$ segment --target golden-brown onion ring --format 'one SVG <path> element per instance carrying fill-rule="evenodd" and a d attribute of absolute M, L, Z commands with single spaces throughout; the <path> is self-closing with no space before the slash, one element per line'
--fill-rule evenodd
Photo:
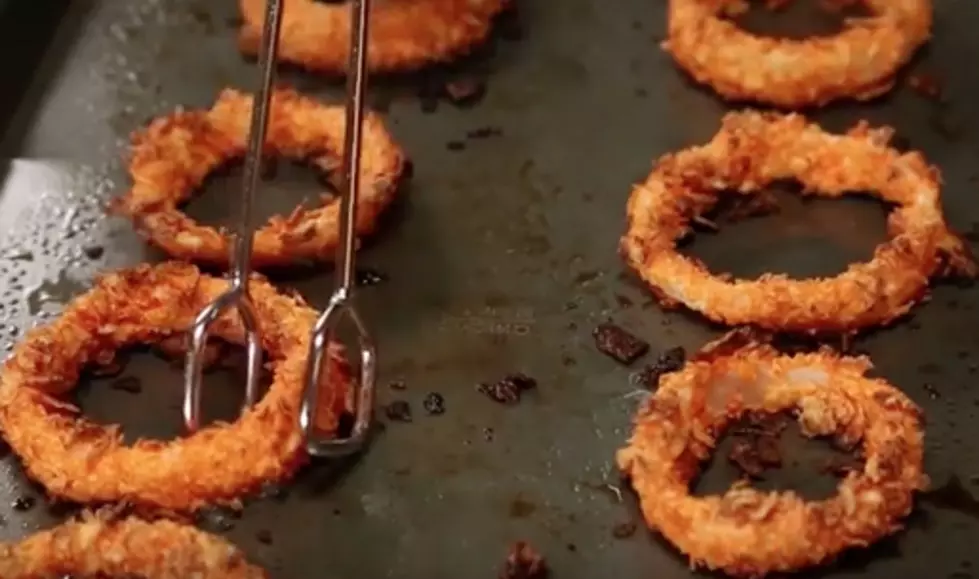
<path fill-rule="evenodd" d="M 372 7 L 367 54 L 369 71 L 382 73 L 412 71 L 429 64 L 449 62 L 465 55 L 488 38 L 495 18 L 511 5 L 511 0 L 381 0 Z M 314 71 L 335 74 L 343 73 L 348 66 L 351 31 L 351 12 L 348 2 L 330 4 L 311 0 L 285 0 L 278 56 L 280 60 Z M 257 54 L 261 41 L 266 0 L 239 0 L 243 21 L 239 36 L 239 49 L 250 56 Z"/>
<path fill-rule="evenodd" d="M 174 441 L 141 440 L 130 446 L 123 443 L 118 426 L 102 426 L 83 419 L 78 409 L 61 398 L 75 386 L 83 367 L 109 352 L 131 344 L 151 343 L 187 330 L 198 312 L 228 289 L 228 281 L 200 274 L 192 265 L 171 262 L 153 266 L 144 265 L 103 276 L 92 290 L 72 301 L 54 323 L 31 330 L 5 363 L 0 378 L 0 426 L 9 445 L 21 459 L 29 476 L 43 485 L 50 495 L 82 503 L 124 502 L 184 512 L 214 503 L 235 504 L 238 498 L 268 482 L 280 481 L 292 474 L 306 459 L 298 422 L 309 336 L 317 314 L 297 298 L 283 296 L 264 280 L 256 278 L 250 287 L 259 322 L 262 340 L 273 382 L 262 400 L 230 424 L 214 424 Z M 338 345 L 330 348 L 323 386 L 323 406 L 317 415 L 318 426 L 331 433 L 335 429 L 350 392 L 350 370 Z M 230 343 L 243 343 L 243 332 L 239 317 L 233 311 L 214 323 L 212 335 Z"/>
<path fill-rule="evenodd" d="M 902 519 L 913 509 L 913 495 L 929 483 L 923 472 L 923 440 L 920 409 L 902 393 L 884 381 L 864 376 L 871 364 L 867 358 L 845 358 L 826 350 L 811 354 L 781 355 L 767 345 L 752 343 L 703 354 L 678 371 L 662 377 L 658 390 L 639 412 L 629 444 L 617 453 L 617 462 L 639 495 L 644 519 L 689 558 L 693 567 L 705 567 L 736 576 L 760 577 L 771 572 L 786 572 L 824 563 L 848 548 L 865 546 L 900 529 Z M 739 483 L 722 495 L 691 497 L 688 486 L 727 425 L 750 410 L 771 413 L 796 411 L 803 433 L 809 436 L 834 436 L 843 445 L 861 445 L 865 464 L 862 470 L 849 473 L 839 484 L 837 494 L 823 501 L 806 501 L 792 491 L 763 492 Z"/>
<path fill-rule="evenodd" d="M 876 324 L 885 324 L 903 315 L 927 293 L 929 277 L 952 272 L 973 277 L 977 271 L 965 243 L 947 228 L 941 209 L 939 170 L 928 165 L 919 152 L 902 154 L 886 145 L 892 132 L 887 128 L 872 130 L 862 123 L 844 135 L 830 135 L 797 114 L 781 115 L 747 111 L 725 115 L 720 131 L 709 143 L 662 157 L 644 183 L 635 187 L 627 205 L 628 229 L 620 244 L 625 260 L 642 276 L 666 307 L 681 303 L 718 323 L 734 326 L 746 324 L 774 330 L 798 332 L 850 332 Z M 719 200 L 719 190 L 735 190 L 735 194 L 753 196 L 774 181 L 795 178 L 801 183 L 806 194 L 835 198 L 853 191 L 867 191 L 896 206 L 888 218 L 889 240 L 878 246 L 871 261 L 850 265 L 844 273 L 832 278 L 794 280 L 782 275 L 765 275 L 757 280 L 724 279 L 711 275 L 703 264 L 676 252 L 675 242 L 689 233 L 690 220 L 708 210 Z"/>
<path fill-rule="evenodd" d="M 890 90 L 894 86 L 896 73 L 929 38 L 932 21 L 932 0 L 867 0 L 863 2 L 874 16 L 847 20 L 843 31 L 836 35 L 798 40 L 754 36 L 719 15 L 729 6 L 742 0 L 669 0 L 667 37 L 662 46 L 697 82 L 708 85 L 729 100 L 747 100 L 788 108 L 820 106 L 837 99 L 869 100 Z"/>
<path fill-rule="evenodd" d="M 0 575 L 5 579 L 31 579 L 72 576 L 85 577 L 123 577 L 136 576 L 146 579 L 169 579 L 199 577 L 210 579 L 264 579 L 268 577 L 265 571 L 248 563 L 244 555 L 238 548 L 219 537 L 205 533 L 193 527 L 166 520 L 149 522 L 134 518 L 107 521 L 97 515 L 86 515 L 78 520 L 68 522 L 49 530 L 36 533 L 17 543 L 0 546 Z"/>
<path fill-rule="evenodd" d="M 112 210 L 132 219 L 141 234 L 174 258 L 227 267 L 231 236 L 214 228 L 198 224 L 179 209 L 202 184 L 207 176 L 221 166 L 245 155 L 253 97 L 227 88 L 209 110 L 181 111 L 153 120 L 146 129 L 134 134 L 129 172 L 134 185 L 125 195 L 113 201 Z M 273 93 L 267 140 L 270 153 L 308 162 L 323 172 L 338 168 L 341 158 L 345 119 L 344 107 L 323 104 L 286 88 Z M 287 216 L 276 216 L 255 232 L 253 266 L 288 266 L 305 261 L 332 260 L 339 242 L 339 201 L 334 198 L 313 209 L 298 208 Z M 373 233 L 381 213 L 394 201 L 398 185 L 406 169 L 407 158 L 385 128 L 381 118 L 371 113 L 364 118 L 361 184 L 356 232 L 359 237 Z"/>

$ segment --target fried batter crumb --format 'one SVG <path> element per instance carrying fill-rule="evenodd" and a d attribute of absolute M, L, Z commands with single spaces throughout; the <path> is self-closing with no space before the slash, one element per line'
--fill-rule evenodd
<path fill-rule="evenodd" d="M 501 579 L 546 579 L 549 575 L 549 570 L 543 557 L 539 554 L 529 545 L 521 540 L 511 546 L 503 568 L 498 576 Z"/>

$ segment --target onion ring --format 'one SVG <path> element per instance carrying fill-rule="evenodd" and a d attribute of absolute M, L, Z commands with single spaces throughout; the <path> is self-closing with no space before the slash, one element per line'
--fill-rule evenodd
<path fill-rule="evenodd" d="M 740 0 L 670 0 L 668 12 L 668 38 L 661 45 L 695 81 L 710 86 L 726 99 L 755 101 L 786 108 L 821 106 L 838 99 L 870 100 L 887 92 L 894 86 L 896 73 L 930 37 L 933 16 L 931 0 L 865 0 L 864 4 L 873 13 L 873 17 L 848 19 L 842 32 L 832 36 L 795 40 L 755 36 L 719 16 L 732 4 L 740 4 Z"/>
<path fill-rule="evenodd" d="M 244 555 L 238 548 L 219 537 L 205 533 L 191 526 L 165 520 L 149 522 L 134 518 L 107 521 L 98 515 L 87 514 L 78 520 L 68 522 L 49 530 L 36 533 L 17 543 L 0 546 L 0 575 L 6 579 L 32 579 L 63 576 L 106 577 L 138 576 L 147 579 L 164 579 L 202 577 L 209 579 L 264 579 L 268 577 L 265 571 L 248 563 Z"/>
<path fill-rule="evenodd" d="M 853 331 L 876 324 L 885 324 L 903 315 L 927 294 L 929 276 L 952 274 L 976 276 L 976 267 L 964 242 L 948 229 L 942 213 L 939 172 L 917 152 L 902 154 L 886 145 L 892 132 L 889 128 L 871 129 L 863 122 L 845 135 L 830 135 L 798 114 L 783 115 L 749 111 L 725 115 L 719 133 L 709 143 L 662 157 L 644 183 L 635 188 L 627 204 L 628 228 L 620 246 L 625 260 L 645 279 L 664 306 L 685 305 L 713 321 L 733 326 L 745 324 L 767 329 L 809 333 Z M 720 199 L 717 190 L 728 189 L 745 196 L 756 195 L 775 180 L 795 178 L 803 185 L 803 194 L 837 198 L 851 191 L 869 191 L 886 202 L 898 205 L 888 216 L 889 240 L 878 246 L 871 261 L 852 265 L 835 278 L 792 280 L 783 275 L 766 274 L 757 280 L 733 280 L 712 276 L 703 264 L 676 252 L 675 242 L 690 232 L 689 221 L 710 209 Z"/>
<path fill-rule="evenodd" d="M 409 72 L 430 64 L 445 63 L 466 55 L 476 46 L 485 42 L 491 32 L 494 19 L 511 5 L 511 0 L 388 0 L 372 7 L 368 42 L 367 65 L 369 70 L 376 73 Z M 347 2 L 329 4 L 310 0 L 287 0 L 282 16 L 282 32 L 279 44 L 278 60 L 298 65 L 312 71 L 341 74 L 348 68 L 351 32 L 351 13 Z M 239 0 L 243 20 L 238 42 L 241 52 L 256 56 L 261 44 L 266 0 Z"/>
<path fill-rule="evenodd" d="M 134 134 L 129 170 L 134 187 L 111 204 L 110 211 L 131 218 L 142 235 L 173 258 L 227 267 L 230 253 L 230 237 L 223 232 L 197 223 L 179 209 L 213 170 L 245 155 L 253 97 L 231 89 L 224 89 L 210 110 L 181 111 L 153 120 L 146 129 Z M 329 171 L 340 164 L 346 113 L 342 106 L 325 105 L 289 89 L 278 89 L 273 93 L 267 143 L 271 153 L 310 162 L 317 170 Z M 339 242 L 339 201 L 334 199 L 315 209 L 298 208 L 288 216 L 276 216 L 255 232 L 253 262 L 254 267 L 287 266 L 305 260 L 332 260 Z M 359 237 L 373 232 L 382 211 L 393 202 L 408 161 L 377 115 L 367 114 L 364 121 L 361 173 L 362 193 L 359 199 L 356 233 Z"/>
<path fill-rule="evenodd" d="M 766 344 L 755 343 L 705 353 L 676 372 L 662 376 L 658 390 L 640 411 L 629 444 L 617 453 L 617 463 L 638 493 L 644 519 L 690 559 L 691 567 L 705 567 L 736 576 L 760 577 L 772 572 L 789 572 L 829 561 L 844 549 L 867 545 L 901 529 L 901 519 L 912 511 L 914 493 L 924 489 L 929 481 L 923 473 L 923 438 L 920 409 L 901 392 L 884 381 L 864 376 L 872 365 L 866 357 L 842 357 L 829 351 L 783 356 Z M 808 502 L 793 492 L 764 492 L 739 484 L 722 495 L 692 497 L 688 487 L 725 427 L 748 411 L 775 413 L 795 409 L 803 432 L 808 436 L 835 436 L 843 445 L 861 445 L 865 463 L 862 470 L 849 473 L 839 484 L 837 494 L 825 500 Z"/>
<path fill-rule="evenodd" d="M 176 511 L 190 511 L 209 504 L 237 504 L 238 498 L 268 482 L 278 482 L 293 474 L 306 458 L 298 421 L 309 336 L 317 314 L 297 298 L 283 296 L 259 277 L 249 286 L 262 332 L 261 337 L 273 378 L 265 397 L 230 424 L 215 423 L 174 441 L 141 440 L 130 446 L 124 445 L 117 425 L 101 426 L 84 420 L 77 408 L 59 398 L 74 387 L 84 366 L 125 345 L 151 343 L 185 331 L 199 311 L 228 289 L 228 281 L 200 274 L 192 265 L 171 262 L 153 266 L 144 265 L 103 276 L 90 291 L 69 303 L 62 315 L 50 325 L 31 330 L 4 365 L 0 383 L 0 426 L 9 445 L 22 461 L 28 475 L 44 486 L 50 495 L 80 503 L 124 502 Z M 351 376 L 340 346 L 330 346 L 317 423 L 326 432 L 335 432 L 340 415 L 347 408 Z M 244 343 L 240 319 L 231 312 L 213 324 L 212 336 L 233 343 Z"/>

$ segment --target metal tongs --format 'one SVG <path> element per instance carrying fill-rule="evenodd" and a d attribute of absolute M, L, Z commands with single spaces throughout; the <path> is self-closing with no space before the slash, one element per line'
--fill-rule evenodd
<path fill-rule="evenodd" d="M 342 168 L 345 187 L 340 202 L 341 241 L 337 253 L 336 288 L 326 309 L 317 320 L 312 331 L 299 422 L 306 439 L 307 452 L 314 456 L 345 456 L 358 452 L 365 444 L 373 419 L 376 360 L 375 346 L 363 320 L 354 306 L 355 239 L 362 129 L 365 103 L 367 34 L 370 0 L 352 0 L 352 27 L 350 61 L 347 86 L 346 121 Z M 241 199 L 241 210 L 232 257 L 231 287 L 199 313 L 190 330 L 191 344 L 187 355 L 183 412 L 186 430 L 192 433 L 199 428 L 204 353 L 210 327 L 226 310 L 234 307 L 242 318 L 248 361 L 243 411 L 258 401 L 261 357 L 261 342 L 254 305 L 248 292 L 253 241 L 252 209 L 255 193 L 261 180 L 261 169 L 282 19 L 282 0 L 268 0 L 263 31 L 264 42 L 259 57 L 262 84 L 253 106 Z M 350 433 L 336 438 L 319 438 L 315 425 L 324 358 L 335 331 L 345 312 L 350 317 L 357 331 L 360 357 L 360 378 L 355 403 L 354 420 Z"/>

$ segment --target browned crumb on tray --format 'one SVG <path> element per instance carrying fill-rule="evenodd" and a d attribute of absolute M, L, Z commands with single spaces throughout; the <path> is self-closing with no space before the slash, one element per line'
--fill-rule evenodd
<path fill-rule="evenodd" d="M 608 322 L 599 325 L 592 332 L 598 350 L 623 365 L 629 365 L 647 353 L 649 349 L 649 344 L 614 323 Z"/>
<path fill-rule="evenodd" d="M 546 579 L 549 575 L 549 570 L 543 557 L 528 544 L 522 541 L 518 541 L 511 546 L 503 568 L 498 576 L 501 579 Z"/>

